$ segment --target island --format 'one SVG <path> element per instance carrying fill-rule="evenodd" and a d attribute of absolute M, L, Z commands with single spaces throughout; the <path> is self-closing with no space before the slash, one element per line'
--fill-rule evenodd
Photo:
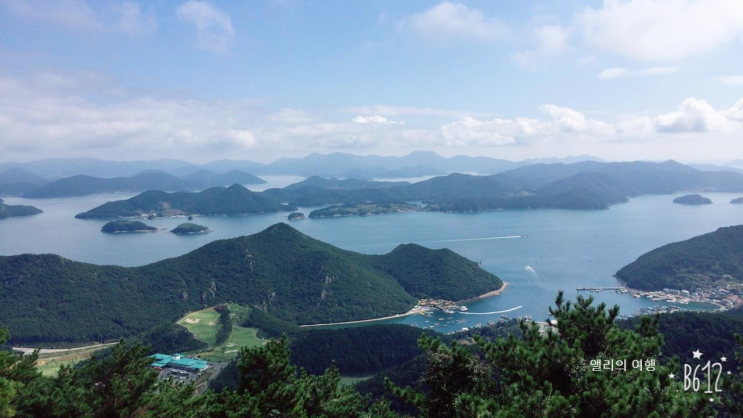
<path fill-rule="evenodd" d="M 44 212 L 39 209 L 32 206 L 16 205 L 8 205 L 4 203 L 4 201 L 0 198 L 0 219 L 4 219 L 14 217 L 18 217 L 29 216 L 39 214 Z"/>
<path fill-rule="evenodd" d="M 375 204 L 371 203 L 365 204 L 358 204 L 352 203 L 336 206 L 332 206 L 316 210 L 310 213 L 309 218 L 329 218 L 349 216 L 368 216 L 382 214 L 395 213 L 412 212 L 420 210 L 421 206 L 403 203 L 393 203 Z"/>
<path fill-rule="evenodd" d="M 697 194 L 690 194 L 692 195 L 687 195 L 676 198 L 672 202 L 676 204 L 689 205 L 705 205 L 712 204 L 712 201 L 710 199 Z"/>
<path fill-rule="evenodd" d="M 79 219 L 102 219 L 124 217 L 157 216 L 182 216 L 195 214 L 208 215 L 237 215 L 297 210 L 295 207 L 282 204 L 279 200 L 261 193 L 252 192 L 241 185 L 236 184 L 229 187 L 213 187 L 198 193 L 179 192 L 171 193 L 155 190 L 150 190 L 129 199 L 106 203 L 86 212 L 75 215 Z"/>
<path fill-rule="evenodd" d="M 743 197 L 738 198 L 734 199 L 729 203 L 734 204 L 743 204 Z"/>
<path fill-rule="evenodd" d="M 415 244 L 402 245 L 384 255 L 367 255 L 344 250 L 312 238 L 281 222 L 253 235 L 213 241 L 185 255 L 137 267 L 104 266 L 73 261 L 53 254 L 26 254 L 0 257 L 0 315 L 4 325 L 14 330 L 13 342 L 85 341 L 129 337 L 190 312 L 229 302 L 253 308 L 252 312 L 297 325 L 353 321 L 379 318 L 411 312 L 422 299 L 436 299 L 456 302 L 473 298 L 503 288 L 503 281 L 477 264 L 447 249 L 432 250 Z M 28 312 L 34 312 L 35 321 L 28 322 Z"/>
<path fill-rule="evenodd" d="M 118 233 L 141 232 L 153 232 L 157 230 L 155 227 L 149 226 L 143 223 L 144 222 L 125 220 L 117 220 L 106 223 L 102 228 L 101 231 L 105 233 Z"/>
<path fill-rule="evenodd" d="M 211 232 L 207 227 L 201 225 L 190 223 L 184 223 L 179 225 L 169 232 L 179 235 L 186 235 L 199 234 Z"/>
<path fill-rule="evenodd" d="M 305 219 L 305 217 L 304 213 L 296 212 L 289 214 L 288 216 L 288 220 L 293 221 L 298 220 Z"/>

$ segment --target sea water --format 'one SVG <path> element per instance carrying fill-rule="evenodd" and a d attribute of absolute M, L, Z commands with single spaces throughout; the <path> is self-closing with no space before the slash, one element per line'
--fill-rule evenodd
<path fill-rule="evenodd" d="M 677 195 L 658 195 L 635 197 L 628 203 L 616 205 L 607 210 L 507 210 L 470 214 L 423 212 L 325 219 L 307 219 L 291 222 L 286 219 L 288 212 L 243 216 L 198 216 L 193 222 L 210 227 L 212 233 L 182 237 L 165 231 L 151 233 L 109 234 L 99 232 L 106 220 L 77 220 L 74 216 L 108 201 L 128 198 L 133 194 L 115 194 L 49 199 L 5 198 L 6 203 L 32 205 L 44 210 L 43 214 L 29 217 L 0 220 L 0 255 L 54 253 L 76 261 L 127 266 L 137 266 L 184 254 L 212 241 L 256 233 L 277 222 L 286 222 L 309 236 L 345 249 L 368 254 L 384 254 L 401 244 L 416 243 L 432 248 L 448 248 L 476 262 L 509 284 L 503 294 L 466 304 L 472 313 L 504 311 L 522 307 L 507 313 L 511 318 L 528 314 L 536 320 L 545 320 L 559 290 L 564 290 L 567 298 L 575 299 L 577 287 L 613 287 L 621 285 L 612 275 L 644 253 L 660 246 L 713 231 L 720 227 L 743 224 L 743 206 L 728 203 L 738 194 L 704 193 L 715 203 L 703 206 L 684 206 L 671 203 Z M 431 318 L 415 315 L 388 321 L 428 327 L 438 322 L 444 324 L 435 330 L 446 332 L 498 320 L 502 314 L 482 315 L 437 313 Z M 631 315 L 635 310 L 665 303 L 605 292 L 591 294 L 597 301 L 620 305 L 622 314 Z M 146 220 L 149 225 L 168 230 L 187 220 L 181 218 Z M 280 184 L 294 179 L 270 178 Z M 316 208 L 299 208 L 307 215 Z M 692 304 L 679 307 L 703 308 Z M 273 187 L 270 183 L 259 188 Z"/>

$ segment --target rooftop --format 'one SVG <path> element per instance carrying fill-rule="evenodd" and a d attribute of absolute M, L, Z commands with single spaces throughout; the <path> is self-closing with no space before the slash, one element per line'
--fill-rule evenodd
<path fill-rule="evenodd" d="M 202 370 L 207 367 L 207 361 L 183 356 L 183 355 L 177 353 L 173 355 L 170 355 L 157 353 L 151 356 L 154 360 L 150 366 L 162 368 L 168 366 L 182 366 Z"/>

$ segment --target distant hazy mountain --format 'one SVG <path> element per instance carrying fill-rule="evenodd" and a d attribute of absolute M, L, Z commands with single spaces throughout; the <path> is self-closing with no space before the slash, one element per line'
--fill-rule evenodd
<path fill-rule="evenodd" d="M 192 193 L 180 192 L 170 193 L 154 190 L 147 191 L 129 199 L 106 203 L 89 211 L 76 215 L 80 219 L 100 219 L 122 217 L 133 217 L 152 214 L 160 216 L 198 214 L 207 215 L 233 215 L 272 212 L 295 210 L 295 207 L 283 205 L 277 200 L 264 194 L 252 192 L 241 185 L 234 185 L 227 188 L 221 187 L 213 187 L 198 193 Z"/>
<path fill-rule="evenodd" d="M 740 168 L 732 166 L 724 166 L 709 164 L 685 164 L 700 171 L 732 171 L 737 172 L 743 174 L 743 168 Z"/>
<path fill-rule="evenodd" d="M 183 179 L 190 182 L 198 185 L 202 188 L 221 186 L 225 186 L 235 184 L 240 184 L 244 185 L 251 184 L 265 184 L 266 181 L 254 175 L 238 170 L 231 170 L 225 173 L 216 173 L 206 170 L 200 170 L 184 176 Z"/>
<path fill-rule="evenodd" d="M 162 172 L 146 172 L 130 177 L 102 178 L 80 175 L 64 178 L 45 185 L 23 195 L 27 198 L 45 198 L 79 196 L 101 193 L 124 192 L 140 192 L 154 189 L 168 191 L 185 191 L 198 189 L 193 183 Z"/>
<path fill-rule="evenodd" d="M 591 162 L 583 162 L 571 164 L 540 164 L 522 167 L 496 175 L 518 186 L 535 189 L 546 185 L 554 181 L 581 173 L 592 172 L 598 172 L 610 175 L 624 186 L 631 188 L 633 195 L 648 194 L 668 194 L 683 191 L 708 191 L 731 192 L 743 191 L 743 174 L 727 171 L 703 172 L 674 161 L 667 161 L 662 163 L 638 162 L 605 163 Z"/>
<path fill-rule="evenodd" d="M 87 158 L 75 158 L 71 159 L 46 159 L 23 163 L 6 163 L 0 164 L 0 171 L 16 167 L 41 177 L 49 179 L 56 179 L 78 175 L 84 175 L 103 178 L 124 177 L 131 176 L 141 172 L 155 170 L 169 172 L 189 166 L 194 164 L 185 161 L 164 159 L 156 160 L 130 161 L 109 161 Z"/>
<path fill-rule="evenodd" d="M 627 201 L 628 197 L 646 194 L 668 194 L 683 191 L 712 191 L 743 192 L 743 174 L 727 171 L 703 172 L 673 161 L 661 163 L 640 162 L 626 163 L 605 163 L 586 161 L 572 164 L 538 164 L 519 168 L 491 176 L 478 176 L 456 173 L 412 184 L 399 184 L 392 187 L 380 188 L 379 183 L 352 179 L 344 181 L 354 185 L 353 189 L 333 190 L 326 184 L 336 185 L 339 181 L 314 178 L 282 189 L 273 189 L 265 192 L 276 198 L 297 205 L 318 205 L 334 203 L 403 203 L 407 201 L 422 201 L 428 205 L 425 210 L 468 212 L 497 209 L 556 208 L 581 209 L 604 209 L 614 204 Z"/>
<path fill-rule="evenodd" d="M 48 183 L 48 180 L 17 167 L 0 172 L 0 184 L 4 184 L 27 183 L 36 185 L 40 185 Z"/>
<path fill-rule="evenodd" d="M 127 192 L 141 192 L 149 190 L 172 191 L 192 191 L 206 189 L 210 187 L 227 186 L 234 184 L 261 184 L 266 182 L 251 174 L 235 170 L 223 174 L 219 174 L 204 170 L 200 170 L 189 175 L 183 179 L 163 172 L 153 171 L 145 172 L 129 177 L 102 178 L 80 175 L 61 179 L 21 193 L 25 198 L 44 198 L 81 196 L 100 193 Z"/>
<path fill-rule="evenodd" d="M 733 161 L 732 161 L 726 165 L 739 168 L 743 168 L 743 159 L 737 159 Z"/>
<path fill-rule="evenodd" d="M 317 176 L 313 176 L 300 182 L 285 187 L 284 190 L 298 190 L 311 187 L 314 188 L 327 189 L 348 190 L 363 189 L 367 188 L 371 189 L 393 187 L 408 185 L 411 183 L 405 182 L 373 181 L 350 178 L 346 179 L 338 179 L 334 178 L 328 179 Z"/>
<path fill-rule="evenodd" d="M 344 153 L 320 154 L 314 153 L 302 158 L 281 158 L 269 164 L 258 163 L 247 160 L 233 160 L 225 159 L 202 164 L 196 164 L 180 160 L 165 159 L 144 161 L 107 161 L 87 158 L 73 159 L 47 159 L 23 163 L 0 163 L 0 172 L 13 168 L 19 168 L 38 176 L 49 179 L 56 179 L 78 175 L 105 178 L 128 177 L 144 171 L 164 171 L 179 177 L 187 176 L 202 170 L 223 173 L 235 170 L 261 175 L 297 175 L 307 177 L 314 175 L 344 177 L 353 177 L 340 174 L 358 170 L 363 172 L 369 170 L 368 174 L 361 173 L 355 177 L 361 176 L 385 178 L 426 176 L 456 172 L 465 173 L 493 174 L 526 165 L 544 162 L 552 162 L 600 161 L 597 157 L 584 156 L 530 160 L 516 162 L 486 157 L 456 156 L 448 159 L 430 151 L 417 151 L 401 157 L 372 155 L 362 156 Z"/>
<path fill-rule="evenodd" d="M 330 177 L 346 178 L 369 179 L 378 178 L 380 179 L 385 178 L 389 179 L 400 178 L 405 178 L 447 175 L 444 171 L 425 166 L 416 166 L 397 169 L 389 169 L 378 166 L 368 169 L 352 169 Z"/>

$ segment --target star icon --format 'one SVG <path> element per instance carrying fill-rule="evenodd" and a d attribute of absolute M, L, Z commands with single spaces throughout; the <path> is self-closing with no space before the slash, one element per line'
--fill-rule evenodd
<path fill-rule="evenodd" d="M 719 359 L 723 362 L 726 362 L 727 360 L 728 359 L 724 356 Z"/>
<path fill-rule="evenodd" d="M 729 371 L 726 372 L 728 373 L 726 374 L 731 375 L 731 372 Z"/>
<path fill-rule="evenodd" d="M 701 359 L 701 356 L 704 354 L 697 349 L 696 351 L 692 352 L 694 360 L 695 359 Z"/>
<path fill-rule="evenodd" d="M 667 376 L 671 379 L 675 379 L 675 374 L 672 373 Z"/>
<path fill-rule="evenodd" d="M 710 402 L 714 402 L 714 398 L 710 398 L 709 400 Z"/>

